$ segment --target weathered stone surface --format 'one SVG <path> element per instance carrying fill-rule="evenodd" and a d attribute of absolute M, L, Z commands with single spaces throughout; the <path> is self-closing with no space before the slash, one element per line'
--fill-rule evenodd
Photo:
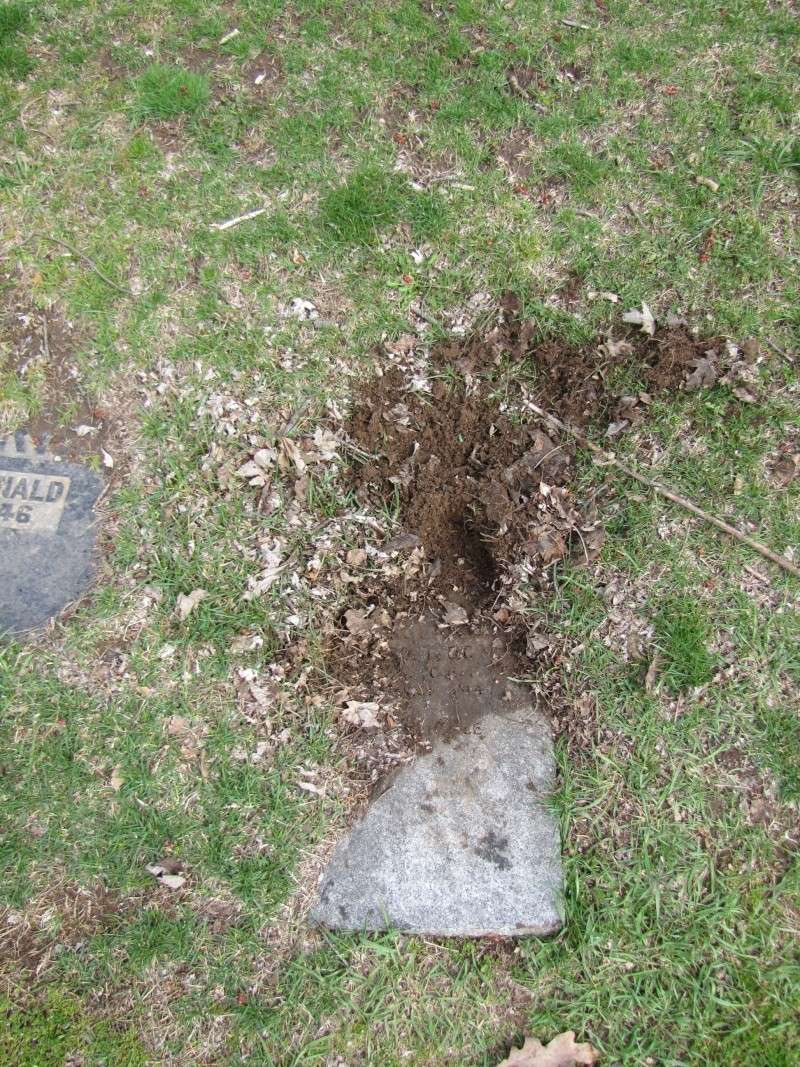
<path fill-rule="evenodd" d="M 438 742 L 431 752 L 402 768 L 389 788 L 377 798 L 334 855 L 322 879 L 312 920 L 333 928 L 349 930 L 394 928 L 417 933 L 460 936 L 550 934 L 562 926 L 562 876 L 558 828 L 547 799 L 553 790 L 555 770 L 549 725 L 537 711 L 512 705 L 504 715 L 490 713 L 459 738 Z"/>
<path fill-rule="evenodd" d="M 91 580 L 95 525 L 94 507 L 102 487 L 101 478 L 89 469 L 73 464 L 60 462 L 42 450 L 37 450 L 23 433 L 0 439 L 0 636 L 20 634 L 42 625 L 83 592 Z"/>

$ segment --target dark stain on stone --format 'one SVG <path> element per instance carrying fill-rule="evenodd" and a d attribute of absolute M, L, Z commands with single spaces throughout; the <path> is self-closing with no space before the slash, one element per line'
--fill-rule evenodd
<path fill-rule="evenodd" d="M 480 839 L 474 851 L 480 858 L 492 863 L 500 870 L 510 869 L 511 864 L 506 854 L 509 842 L 507 837 L 498 835 L 495 831 L 490 830 Z"/>

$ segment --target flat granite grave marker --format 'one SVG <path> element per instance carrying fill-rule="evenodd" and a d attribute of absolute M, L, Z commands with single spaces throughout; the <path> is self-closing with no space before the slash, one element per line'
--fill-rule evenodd
<path fill-rule="evenodd" d="M 438 936 L 553 935 L 563 924 L 561 855 L 558 825 L 549 803 L 556 779 L 550 725 L 534 707 L 511 705 L 505 714 L 490 713 L 457 738 L 437 742 L 429 753 L 402 767 L 388 789 L 376 799 L 335 852 L 322 878 L 311 920 L 339 930 L 397 930 Z"/>
<path fill-rule="evenodd" d="M 88 468 L 58 460 L 23 432 L 0 438 L 0 635 L 14 636 L 41 626 L 86 590 L 91 579 L 95 529 L 94 507 L 102 489 L 101 478 Z"/>

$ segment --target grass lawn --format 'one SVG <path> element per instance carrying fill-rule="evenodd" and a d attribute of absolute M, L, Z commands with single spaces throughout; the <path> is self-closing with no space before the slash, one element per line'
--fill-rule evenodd
<path fill-rule="evenodd" d="M 338 551 L 362 546 L 376 517 L 358 516 L 342 475 L 348 457 L 321 459 L 309 471 L 301 507 L 286 491 L 292 454 L 262 495 L 235 472 L 282 433 L 303 441 L 330 423 L 390 346 L 415 333 L 421 347 L 489 321 L 504 291 L 515 293 L 543 336 L 583 343 L 610 329 L 623 336 L 622 312 L 646 302 L 660 321 L 678 314 L 705 333 L 759 344 L 752 395 L 743 400 L 729 384 L 655 400 L 646 422 L 614 445 L 627 460 L 784 553 L 800 546 L 797 341 L 800 324 L 800 20 L 792 1 L 479 0 L 377 2 L 2 0 L 0 33 L 0 433 L 55 410 L 71 426 L 86 395 L 110 431 L 103 445 L 112 458 L 97 586 L 75 611 L 33 642 L 0 644 L 0 1061 L 30 1067 L 70 1064 L 448 1065 L 493 1067 L 526 1032 L 545 1041 L 568 1028 L 603 1052 L 603 1064 L 792 1067 L 800 1061 L 800 714 L 797 580 L 588 457 L 580 481 L 587 494 L 601 485 L 607 541 L 596 565 L 556 568 L 549 596 L 530 599 L 530 620 L 559 652 L 538 680 L 564 692 L 569 721 L 557 724 L 567 924 L 552 941 L 467 942 L 318 933 L 303 921 L 315 878 L 366 786 L 322 676 L 321 644 L 346 601 Z M 21 365 L 15 339 L 45 316 L 64 353 L 58 381 Z M 145 867 L 167 859 L 184 885 L 160 886 Z M 182 620 L 179 597 L 205 592 Z"/>

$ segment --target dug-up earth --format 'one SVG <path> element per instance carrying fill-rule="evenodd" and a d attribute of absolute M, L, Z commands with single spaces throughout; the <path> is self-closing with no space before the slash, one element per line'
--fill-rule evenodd
<path fill-rule="evenodd" d="M 725 379 L 741 392 L 753 388 L 756 347 L 697 338 L 685 324 L 576 347 L 537 340 L 533 325 L 520 320 L 510 298 L 496 327 L 487 335 L 442 345 L 424 361 L 404 339 L 388 347 L 381 372 L 364 386 L 346 426 L 357 458 L 350 473 L 353 492 L 364 509 L 376 513 L 394 508 L 401 529 L 380 548 L 396 566 L 363 579 L 330 648 L 330 668 L 356 716 L 358 700 L 391 711 L 381 742 L 416 749 L 460 733 L 479 718 L 488 692 L 531 670 L 537 643 L 517 590 L 522 582 L 548 596 L 554 567 L 564 560 L 581 566 L 596 559 L 604 540 L 602 511 L 592 494 L 582 495 L 576 485 L 576 445 L 567 434 L 558 435 L 527 407 L 531 402 L 584 430 L 611 450 L 618 436 L 646 421 L 649 404 L 663 391 L 702 388 Z M 359 566 L 362 553 L 355 551 L 348 562 Z"/>
<path fill-rule="evenodd" d="M 371 806 L 336 853 L 323 879 L 314 918 L 331 926 L 349 929 L 393 927 L 431 934 L 551 933 L 560 926 L 561 871 L 558 833 L 548 802 L 555 781 L 548 700 L 539 700 L 519 681 L 537 662 L 537 644 L 516 591 L 523 582 L 547 598 L 553 568 L 562 561 L 587 565 L 597 557 L 605 535 L 597 503 L 577 492 L 575 441 L 543 428 L 540 417 L 525 415 L 532 401 L 570 424 L 611 440 L 646 419 L 648 406 L 664 390 L 703 388 L 725 376 L 735 389 L 749 389 L 756 350 L 699 339 L 680 322 L 662 332 L 575 348 L 537 342 L 532 325 L 520 321 L 511 300 L 489 336 L 441 346 L 424 364 L 403 339 L 391 347 L 381 373 L 368 382 L 353 409 L 348 428 L 356 457 L 351 487 L 364 510 L 395 509 L 402 529 L 382 549 L 397 562 L 391 582 L 382 575 L 360 586 L 360 602 L 346 611 L 331 653 L 332 673 L 342 681 L 343 718 L 373 737 L 361 752 L 376 781 Z"/>

